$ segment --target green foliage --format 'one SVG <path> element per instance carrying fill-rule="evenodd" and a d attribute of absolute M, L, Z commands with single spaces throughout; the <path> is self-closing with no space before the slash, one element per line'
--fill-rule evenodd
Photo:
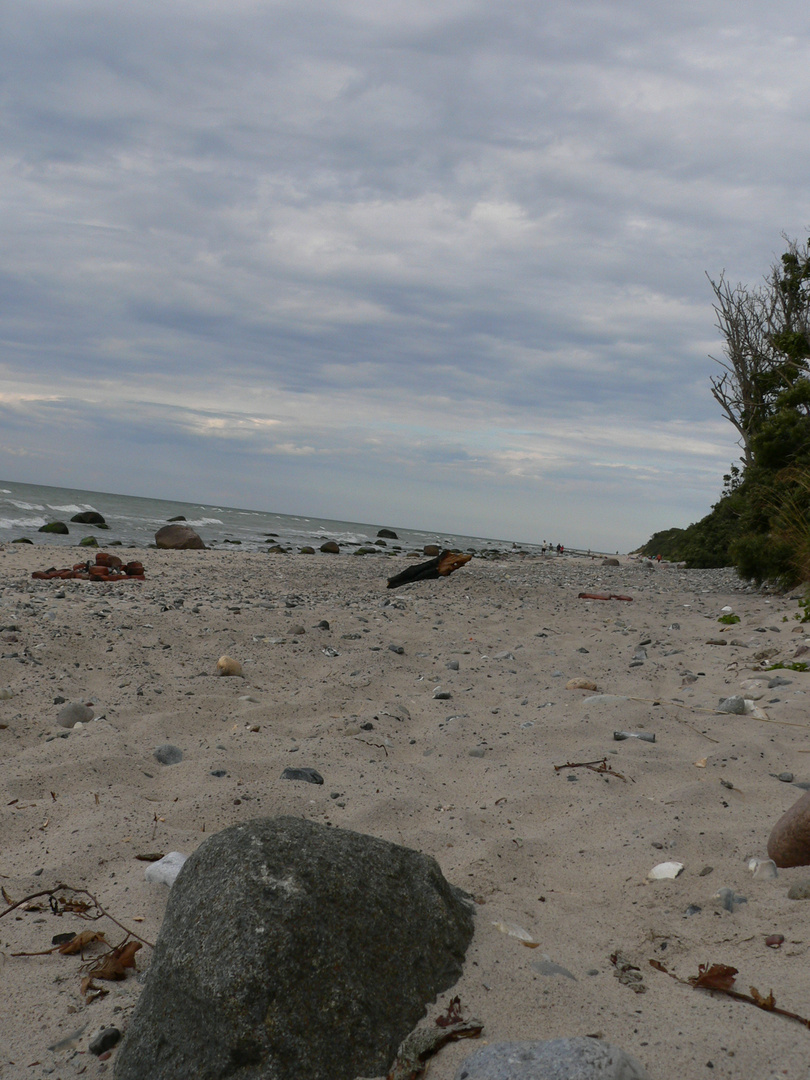
<path fill-rule="evenodd" d="M 717 622 L 727 625 L 733 625 L 738 623 L 741 621 L 738 615 L 731 613 L 727 613 L 717 618 Z"/>
<path fill-rule="evenodd" d="M 724 478 L 723 494 L 707 516 L 684 529 L 671 529 L 656 533 L 640 551 L 699 567 L 735 566 L 742 577 L 760 583 L 770 581 L 789 588 L 804 581 L 808 590 L 803 611 L 810 622 L 810 305 L 810 240 L 802 246 L 788 240 L 788 249 L 757 289 L 730 285 L 723 277 L 713 285 L 718 326 L 725 340 L 721 377 L 711 379 L 712 394 L 741 436 L 743 470 L 734 464 Z"/>
<path fill-rule="evenodd" d="M 794 662 L 786 664 L 780 662 L 769 666 L 764 670 L 790 670 L 798 672 L 805 672 L 810 669 L 810 665 L 805 662 Z"/>

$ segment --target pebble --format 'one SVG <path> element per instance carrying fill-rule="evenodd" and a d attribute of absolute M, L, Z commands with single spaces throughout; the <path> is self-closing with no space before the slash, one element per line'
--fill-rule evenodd
<path fill-rule="evenodd" d="M 160 764 L 167 765 L 172 765 L 180 762 L 183 758 L 183 753 L 180 748 L 172 744 L 162 744 L 154 750 L 153 755 Z"/>
<path fill-rule="evenodd" d="M 281 775 L 283 779 L 304 781 L 312 784 L 321 785 L 324 783 L 324 779 L 314 768 L 306 767 L 295 768 L 286 767 Z"/>
<path fill-rule="evenodd" d="M 161 883 L 171 887 L 187 858 L 184 854 L 174 851 L 168 853 L 164 857 L 148 866 L 145 871 L 144 876 L 147 881 L 154 883 Z"/>
<path fill-rule="evenodd" d="M 90 1040 L 88 1047 L 91 1053 L 98 1056 L 113 1048 L 119 1041 L 121 1037 L 121 1032 L 115 1027 L 114 1026 L 103 1028 Z"/>
<path fill-rule="evenodd" d="M 798 900 L 810 899 L 810 879 L 805 878 L 793 883 L 790 887 L 787 894 L 789 899 Z"/>
<path fill-rule="evenodd" d="M 743 896 L 735 894 L 731 888 L 725 887 L 721 887 L 714 896 L 713 899 L 720 902 L 720 905 L 726 910 L 734 913 L 736 906 L 747 902 L 747 898 Z"/>
<path fill-rule="evenodd" d="M 778 867 L 785 868 L 810 864 L 810 790 L 797 800 L 782 816 L 777 822 L 770 833 L 767 846 L 768 854 Z"/>
<path fill-rule="evenodd" d="M 452 660 L 447 662 L 445 666 L 447 670 L 458 671 L 459 669 L 459 661 L 455 660 Z"/>
<path fill-rule="evenodd" d="M 622 741 L 628 739 L 637 739 L 652 743 L 656 741 L 655 733 L 618 731 L 614 731 L 613 735 L 614 741 Z"/>
<path fill-rule="evenodd" d="M 648 1074 L 637 1060 L 621 1049 L 596 1039 L 584 1037 L 576 1037 L 537 1041 L 494 1043 L 475 1052 L 462 1062 L 455 1075 L 455 1080 L 649 1080 Z"/>
<path fill-rule="evenodd" d="M 794 774 L 789 771 L 784 771 L 779 774 L 777 778 L 781 781 L 785 783 L 793 783 L 794 779 Z"/>
<path fill-rule="evenodd" d="M 434 689 L 433 696 L 434 700 L 448 700 L 452 699 L 452 693 L 448 691 L 443 690 L 438 686 Z"/>
<path fill-rule="evenodd" d="M 746 712 L 746 706 L 745 699 L 739 695 L 735 695 L 721 700 L 716 710 L 721 713 L 744 715 Z"/>
<path fill-rule="evenodd" d="M 222 655 L 217 662 L 217 670 L 220 676 L 234 676 L 239 677 L 243 676 L 243 672 L 241 664 L 227 655 Z"/>
<path fill-rule="evenodd" d="M 78 703 L 70 703 L 63 706 L 57 714 L 57 723 L 61 726 L 67 728 L 72 728 L 78 723 L 85 723 L 91 721 L 94 716 L 93 709 L 84 704 Z"/>
<path fill-rule="evenodd" d="M 15 696 L 15 691 L 8 687 L 0 688 L 0 700 L 9 700 Z"/>
<path fill-rule="evenodd" d="M 585 678 L 578 677 L 570 679 L 566 684 L 566 689 L 580 689 L 594 691 L 598 689 L 596 684 Z"/>
<path fill-rule="evenodd" d="M 405 652 L 405 648 L 399 645 L 391 644 L 388 646 L 388 650 L 398 655 L 403 655 Z"/>

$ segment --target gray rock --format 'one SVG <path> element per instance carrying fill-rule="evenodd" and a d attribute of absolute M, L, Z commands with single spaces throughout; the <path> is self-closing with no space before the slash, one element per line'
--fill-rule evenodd
<path fill-rule="evenodd" d="M 57 723 L 66 728 L 73 728 L 76 723 L 86 723 L 92 720 L 94 716 L 94 710 L 87 705 L 80 703 L 68 703 L 63 706 L 57 714 Z"/>
<path fill-rule="evenodd" d="M 463 1061 L 456 1074 L 455 1080 L 648 1080 L 648 1074 L 637 1060 L 621 1049 L 591 1038 L 576 1037 L 539 1041 L 496 1043 L 482 1049 Z"/>
<path fill-rule="evenodd" d="M 790 887 L 787 894 L 789 899 L 798 900 L 803 900 L 810 899 L 810 879 L 805 878 L 793 883 Z"/>
<path fill-rule="evenodd" d="M 183 758 L 183 753 L 181 749 L 172 744 L 162 744 L 154 750 L 153 755 L 160 764 L 167 765 L 172 765 L 180 762 Z"/>
<path fill-rule="evenodd" d="M 740 715 L 744 715 L 746 711 L 745 699 L 741 696 L 735 695 L 721 700 L 717 708 L 717 712 Z"/>
<path fill-rule="evenodd" d="M 112 1026 L 101 1029 L 89 1042 L 88 1049 L 94 1054 L 98 1056 L 113 1048 L 119 1041 L 121 1037 L 121 1033 L 118 1028 Z"/>
<path fill-rule="evenodd" d="M 425 1004 L 457 980 L 473 931 L 472 906 L 465 895 L 448 884 L 432 857 L 378 839 L 289 817 L 255 820 L 226 829 L 205 841 L 186 862 L 172 889 L 144 989 L 119 1052 L 114 1074 L 117 1080 L 239 1079 L 247 1080 L 343 1080 L 386 1074 L 401 1041 L 425 1014 Z"/>
<path fill-rule="evenodd" d="M 291 780 L 302 781 L 317 785 L 323 785 L 324 780 L 320 773 L 312 767 L 300 767 L 296 768 L 288 767 L 281 773 L 281 778 Z"/>

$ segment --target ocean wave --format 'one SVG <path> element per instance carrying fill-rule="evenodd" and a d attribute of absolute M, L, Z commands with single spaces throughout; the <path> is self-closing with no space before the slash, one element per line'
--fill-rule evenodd
<path fill-rule="evenodd" d="M 215 518 L 202 518 L 197 520 L 191 520 L 184 523 L 190 526 L 190 527 L 195 528 L 207 525 L 221 525 L 223 524 L 222 520 Z"/>
<path fill-rule="evenodd" d="M 0 529 L 23 528 L 39 528 L 47 523 L 46 519 L 41 516 L 36 518 L 24 519 L 20 518 L 16 519 L 10 518 L 0 518 Z"/>
<path fill-rule="evenodd" d="M 12 499 L 6 501 L 18 509 L 32 511 L 41 511 L 45 509 L 44 505 L 36 504 L 32 504 Z"/>
<path fill-rule="evenodd" d="M 56 512 L 69 513 L 73 513 L 74 514 L 89 511 L 97 512 L 95 507 L 89 504 L 75 504 L 61 505 L 47 504 L 48 508 Z"/>

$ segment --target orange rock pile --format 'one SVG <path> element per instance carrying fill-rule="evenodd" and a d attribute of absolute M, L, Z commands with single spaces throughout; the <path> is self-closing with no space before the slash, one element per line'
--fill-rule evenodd
<path fill-rule="evenodd" d="M 40 580 L 63 579 L 73 579 L 105 582 L 128 581 L 145 581 L 143 564 L 138 561 L 132 561 L 125 564 L 122 559 L 115 555 L 99 551 L 95 557 L 95 563 L 88 561 L 75 564 L 71 567 L 61 569 L 51 568 L 45 571 L 34 571 L 31 578 Z"/>

